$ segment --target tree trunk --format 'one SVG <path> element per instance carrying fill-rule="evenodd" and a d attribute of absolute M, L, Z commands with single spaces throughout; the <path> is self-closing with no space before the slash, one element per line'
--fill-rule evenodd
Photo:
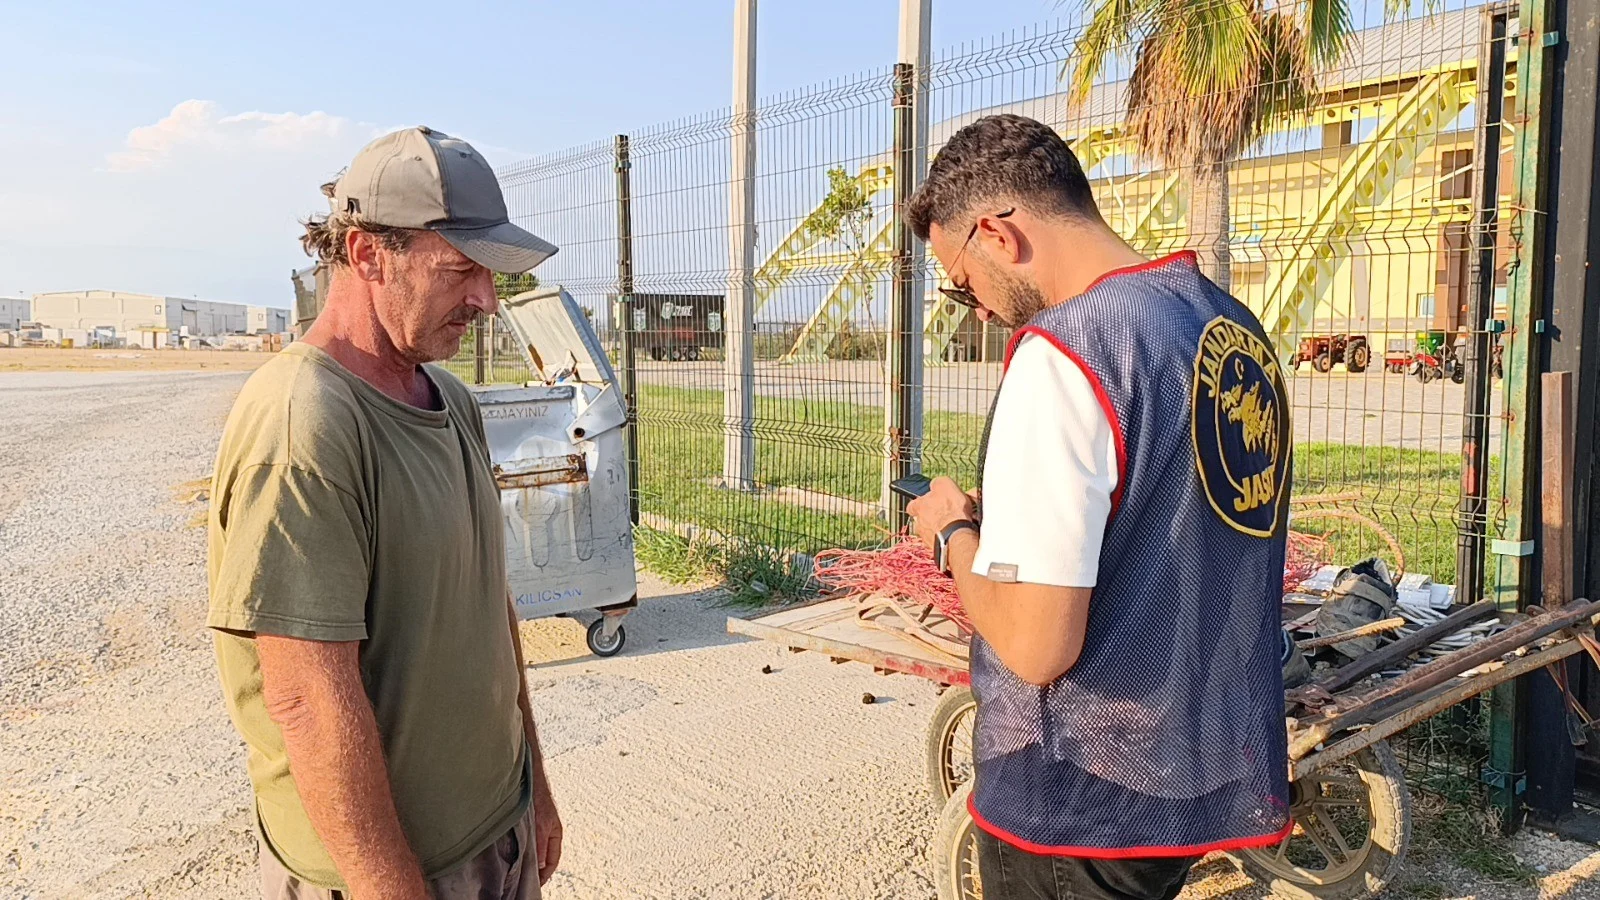
<path fill-rule="evenodd" d="M 1190 245 L 1196 251 L 1201 271 L 1222 289 L 1231 292 L 1231 259 L 1229 249 L 1230 224 L 1228 167 L 1226 161 L 1204 162 L 1196 167 L 1190 181 L 1190 200 L 1189 217 Z"/>

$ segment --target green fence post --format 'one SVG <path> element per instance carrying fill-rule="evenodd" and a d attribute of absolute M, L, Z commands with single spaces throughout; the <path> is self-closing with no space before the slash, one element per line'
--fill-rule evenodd
<path fill-rule="evenodd" d="M 1542 278 L 1547 202 L 1548 147 L 1546 137 L 1551 80 L 1548 73 L 1561 37 L 1550 30 L 1552 0 L 1526 0 L 1519 10 L 1514 185 L 1508 222 L 1515 252 L 1509 268 L 1505 396 L 1501 482 L 1505 513 L 1500 538 L 1492 542 L 1495 599 L 1504 610 L 1525 607 L 1534 595 L 1531 566 L 1535 517 L 1532 503 L 1539 495 L 1532 469 L 1536 458 L 1540 324 L 1544 299 Z M 1523 783 L 1521 734 L 1523 690 L 1521 680 L 1498 687 L 1492 696 L 1489 757 L 1484 778 L 1491 788 L 1491 801 L 1507 831 L 1516 826 Z"/>

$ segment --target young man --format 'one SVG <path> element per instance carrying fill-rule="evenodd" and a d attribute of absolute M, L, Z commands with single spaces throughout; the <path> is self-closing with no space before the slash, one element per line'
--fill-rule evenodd
<path fill-rule="evenodd" d="M 1190 252 L 1148 262 L 1104 225 L 1078 162 L 1058 135 L 1035 120 L 993 115 L 961 129 L 940 152 L 909 208 L 910 221 L 945 267 L 947 296 L 974 307 L 978 316 L 1017 327 L 980 462 L 981 525 L 973 500 L 947 478 L 909 507 L 917 531 L 948 567 L 977 632 L 971 650 L 972 685 L 978 701 L 971 813 L 980 830 L 982 882 L 987 898 L 1174 898 L 1196 859 L 1209 851 L 1276 844 L 1290 828 L 1279 644 L 1290 437 L 1284 382 L 1265 335 L 1252 313 L 1201 275 Z"/>
<path fill-rule="evenodd" d="M 304 244 L 332 273 L 325 307 L 306 336 L 261 368 L 245 385 L 227 422 L 216 465 L 209 521 L 210 624 L 230 713 L 246 744 L 259 824 L 263 895 L 268 900 L 535 899 L 559 860 L 562 832 L 534 730 L 507 588 L 500 505 L 478 408 L 462 382 L 430 362 L 451 358 L 474 319 L 497 311 L 492 272 L 526 273 L 557 249 L 509 222 L 495 174 L 469 144 L 424 127 L 377 138 L 330 187 L 331 214 L 308 222 Z"/>

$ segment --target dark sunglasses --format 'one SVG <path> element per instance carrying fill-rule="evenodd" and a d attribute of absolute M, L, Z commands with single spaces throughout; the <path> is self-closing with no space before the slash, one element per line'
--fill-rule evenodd
<path fill-rule="evenodd" d="M 980 304 L 977 298 L 968 288 L 957 285 L 951 280 L 947 268 L 946 278 L 950 286 L 940 285 L 939 292 L 945 297 L 971 309 L 978 309 Z M 953 269 L 963 256 L 975 236 L 979 226 L 975 221 L 957 254 L 952 260 L 949 269 Z M 1015 212 L 1015 208 L 1009 208 L 1001 212 L 995 214 L 994 218 L 1007 218 Z"/>

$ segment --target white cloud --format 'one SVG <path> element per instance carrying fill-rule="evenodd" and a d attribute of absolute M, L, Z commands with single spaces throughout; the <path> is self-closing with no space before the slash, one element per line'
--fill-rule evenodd
<path fill-rule="evenodd" d="M 188 152 L 231 155 L 256 150 L 272 150 L 278 152 L 299 152 L 330 143 L 343 144 L 352 136 L 369 138 L 379 133 L 371 126 L 361 126 L 346 119 L 318 111 L 307 114 L 252 112 L 221 116 L 219 106 L 213 101 L 191 99 L 178 104 L 167 116 L 154 124 L 131 129 L 125 139 L 123 148 L 108 154 L 107 161 L 113 171 L 128 172 L 169 163 L 176 157 Z"/>
<path fill-rule="evenodd" d="M 86 140 L 53 142 L 60 151 L 42 154 L 28 142 L 0 139 L 0 207 L 13 213 L 0 219 L 0 293 L 106 288 L 289 306 L 292 299 L 287 273 L 309 262 L 298 246 L 299 220 L 328 208 L 318 188 L 347 164 L 361 146 L 381 132 L 376 126 L 325 112 L 232 112 L 207 99 L 181 101 L 156 122 L 106 136 L 98 148 Z"/>
<path fill-rule="evenodd" d="M 0 217 L 0 294 L 102 288 L 288 306 L 293 298 L 288 272 L 309 263 L 298 244 L 302 218 L 328 209 L 319 186 L 337 174 L 366 142 L 391 129 L 325 112 L 229 111 L 210 99 L 185 99 L 153 123 L 87 140 L 79 136 L 30 134 L 27 141 L 0 131 L 0 207 L 9 213 Z M 522 157 L 513 151 L 480 143 L 479 148 L 497 165 Z"/>

